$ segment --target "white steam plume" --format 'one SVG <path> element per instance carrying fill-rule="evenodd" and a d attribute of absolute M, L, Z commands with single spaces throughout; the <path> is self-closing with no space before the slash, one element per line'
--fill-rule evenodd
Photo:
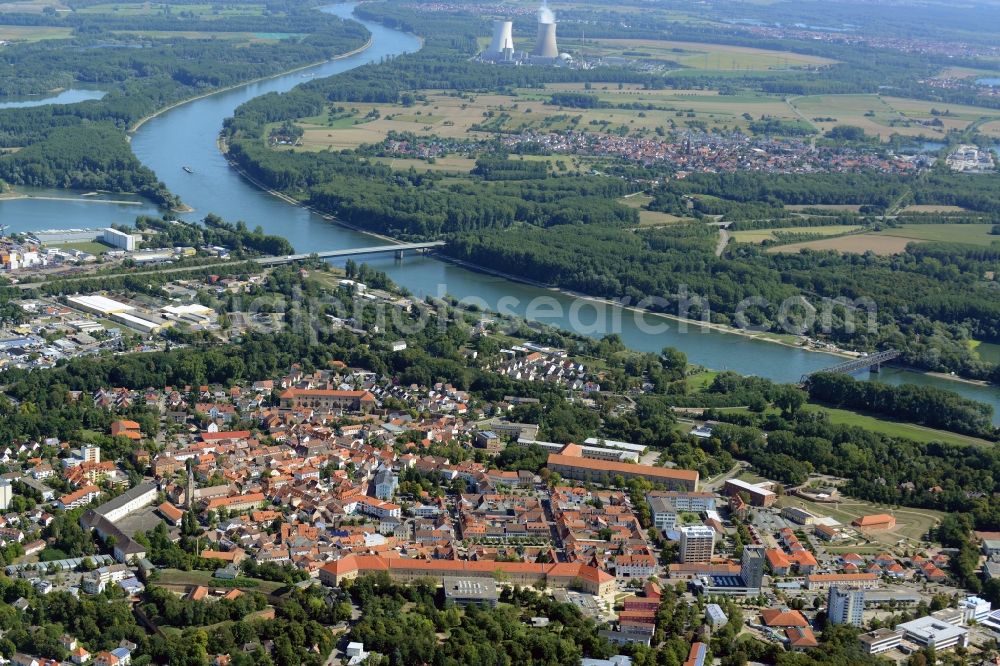
<path fill-rule="evenodd" d="M 555 14 L 548 8 L 547 3 L 543 1 L 542 5 L 538 8 L 538 22 L 546 24 L 555 23 Z"/>

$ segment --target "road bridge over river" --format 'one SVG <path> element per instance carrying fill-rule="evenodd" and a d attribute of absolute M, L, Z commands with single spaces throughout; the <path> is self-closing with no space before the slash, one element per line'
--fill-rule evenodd
<path fill-rule="evenodd" d="M 894 350 L 888 350 L 858 358 L 849 360 L 839 364 L 818 370 L 812 373 L 803 375 L 800 380 L 802 384 L 806 384 L 811 375 L 819 373 L 846 374 L 851 374 L 867 369 L 873 372 L 878 372 L 882 364 L 894 360 L 900 356 L 901 352 Z"/>
<path fill-rule="evenodd" d="M 403 254 L 408 251 L 422 252 L 444 246 L 445 241 L 432 241 L 434 242 L 406 243 L 323 251 L 273 257 L 263 257 L 255 259 L 257 263 L 267 266 L 291 263 L 315 257 L 323 259 L 334 258 L 341 258 L 373 254 L 394 253 L 397 258 L 402 258 Z"/>

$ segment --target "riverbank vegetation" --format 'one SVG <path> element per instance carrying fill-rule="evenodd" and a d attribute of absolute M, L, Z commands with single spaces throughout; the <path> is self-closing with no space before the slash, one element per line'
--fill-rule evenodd
<path fill-rule="evenodd" d="M 672 164 L 655 162 L 642 168 L 620 159 L 554 155 L 542 145 L 505 145 L 517 126 L 550 131 L 615 137 L 614 127 L 572 121 L 574 115 L 601 112 L 612 96 L 600 89 L 628 87 L 641 96 L 676 87 L 675 72 L 606 67 L 583 69 L 491 66 L 468 60 L 488 27 L 474 14 L 446 11 L 423 17 L 395 3 L 371 3 L 362 9 L 366 16 L 430 36 L 421 52 L 302 85 L 287 94 L 263 96 L 240 107 L 225 128 L 230 157 L 255 179 L 356 226 L 409 239 L 447 238 L 445 254 L 467 263 L 538 282 L 719 324 L 757 327 L 805 336 L 860 350 L 900 349 L 906 364 L 1000 382 L 1000 366 L 974 353 L 972 342 L 1000 342 L 999 315 L 995 292 L 1000 256 L 987 231 L 1000 213 L 993 175 L 954 174 L 939 166 L 925 173 L 690 173 L 680 180 Z M 788 93 L 796 86 L 824 87 L 825 94 L 868 91 L 870 66 L 856 64 L 857 55 L 831 44 L 798 45 L 794 49 L 838 61 L 810 74 L 808 85 L 794 69 L 727 76 L 723 88 L 717 72 L 702 71 L 682 85 L 717 88 L 720 97 L 767 95 L 780 79 Z M 392 116 L 418 128 L 348 150 L 295 149 L 295 140 L 277 148 L 270 139 L 275 128 L 309 117 L 319 135 L 332 136 Z M 393 169 L 390 146 L 446 144 L 476 162 L 468 169 Z M 456 118 L 446 128 L 426 93 L 464 97 L 478 110 L 485 103 L 480 134 L 455 135 Z M 879 80 L 909 81 L 922 68 L 935 69 L 927 57 L 890 52 Z M 622 112 L 621 140 L 648 135 L 648 100 Z M 716 222 L 773 232 L 761 246 L 721 241 Z M 650 193 L 642 209 L 669 217 L 670 223 L 641 226 L 638 209 L 619 198 L 643 190 Z M 915 224 L 962 225 L 962 234 Z M 813 242 L 834 244 L 832 250 L 797 250 Z M 847 232 L 809 234 L 812 227 L 847 228 Z M 430 18 L 454 28 L 443 40 Z M 899 150 L 908 139 L 895 136 L 889 146 Z M 720 43 L 735 43 L 736 37 L 721 30 Z M 846 130 L 832 135 L 837 142 L 854 135 Z M 553 160 L 574 161 L 574 168 L 560 168 Z M 347 117 L 353 124 L 332 127 Z M 773 252 L 786 244 L 793 252 Z"/>
<path fill-rule="evenodd" d="M 30 25 L 51 22 L 73 27 L 68 39 L 9 44 L 1 50 L 0 61 L 10 73 L 0 83 L 0 94 L 40 94 L 54 89 L 84 86 L 108 91 L 104 98 L 72 104 L 0 109 L 0 148 L 13 149 L 0 156 L 0 180 L 16 185 L 138 193 L 161 205 L 173 206 L 179 203 L 152 171 L 138 162 L 127 143 L 126 131 L 143 118 L 171 104 L 213 90 L 327 59 L 363 45 L 369 36 L 362 26 L 315 10 L 312 3 L 302 7 L 275 3 L 268 16 L 223 16 L 203 19 L 186 17 L 184 3 L 172 3 L 173 13 L 153 16 L 116 15 L 111 7 L 106 12 L 70 12 L 65 16 L 0 14 L 0 22 Z M 239 30 L 286 34 L 287 38 L 238 45 L 209 35 L 191 39 L 188 31 L 204 29 L 216 32 Z M 124 30 L 157 29 L 155 36 Z"/>

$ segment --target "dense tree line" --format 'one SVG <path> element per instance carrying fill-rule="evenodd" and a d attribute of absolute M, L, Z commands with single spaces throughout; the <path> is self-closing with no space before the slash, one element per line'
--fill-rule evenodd
<path fill-rule="evenodd" d="M 803 411 L 788 419 L 767 415 L 750 415 L 711 411 L 707 416 L 722 421 L 740 421 L 741 425 L 723 423 L 713 429 L 713 436 L 723 448 L 739 458 L 751 462 L 761 474 L 788 484 L 802 484 L 811 473 L 832 475 L 847 480 L 842 489 L 847 495 L 883 504 L 930 508 L 952 513 L 968 513 L 976 529 L 1000 529 L 1000 501 L 995 493 L 1000 492 L 1000 455 L 995 448 L 948 444 L 937 442 L 923 443 L 873 432 L 859 427 L 831 424 L 823 412 Z"/>
<path fill-rule="evenodd" d="M 858 381 L 848 375 L 818 373 L 810 376 L 807 386 L 811 400 L 835 406 L 887 415 L 891 417 L 950 431 L 991 438 L 996 437 L 996 429 L 992 423 L 992 408 L 988 405 L 963 398 L 952 392 L 932 387 L 912 385 L 891 386 L 875 382 Z"/>
<path fill-rule="evenodd" d="M 361 577 L 346 586 L 353 600 L 361 606 L 362 617 L 350 630 L 349 638 L 385 656 L 389 666 L 408 666 L 422 663 L 457 664 L 563 664 L 567 666 L 579 664 L 582 656 L 607 657 L 614 653 L 606 641 L 598 637 L 594 621 L 585 617 L 571 604 L 558 603 L 531 590 L 506 589 L 503 594 L 505 603 L 493 608 L 470 606 L 463 611 L 438 603 L 434 582 L 419 582 L 406 586 L 393 583 L 385 573 Z M 525 619 L 538 615 L 549 617 L 551 624 L 549 628 L 533 628 Z M 447 637 L 439 641 L 436 632 L 444 632 Z"/>
<path fill-rule="evenodd" d="M 720 257 L 715 256 L 717 231 L 699 222 L 631 233 L 603 225 L 563 226 L 545 229 L 521 226 L 501 231 L 486 229 L 451 239 L 444 253 L 477 266 L 508 272 L 513 268 L 524 278 L 605 297 L 627 298 L 634 304 L 654 296 L 648 307 L 699 319 L 704 316 L 717 323 L 749 325 L 781 330 L 779 312 L 786 299 L 807 299 L 819 314 L 803 328 L 796 319 L 790 329 L 865 349 L 894 348 L 904 351 L 906 363 L 934 370 L 953 370 L 974 378 L 999 378 L 995 367 L 978 359 L 969 351 L 965 339 L 1000 340 L 1000 308 L 992 285 L 981 278 L 1000 269 L 997 252 L 990 248 L 928 244 L 912 245 L 906 253 L 887 257 L 812 251 L 795 254 L 770 254 L 757 247 L 741 245 Z M 734 315 L 748 297 L 765 301 L 742 308 L 742 320 Z M 682 304 L 678 296 L 685 288 L 692 298 Z M 857 304 L 848 309 L 836 302 L 844 298 Z M 870 315 L 877 326 L 867 326 Z M 873 306 L 862 306 L 867 298 Z"/>
<path fill-rule="evenodd" d="M 762 248 L 740 245 L 716 258 L 717 230 L 697 223 L 634 233 L 637 215 L 612 199 L 632 190 L 625 178 L 573 175 L 543 177 L 542 167 L 500 155 L 482 155 L 470 177 L 458 181 L 427 173 L 398 172 L 363 158 L 372 151 L 305 153 L 270 150 L 264 139 L 265 125 L 319 113 L 333 101 L 395 102 L 422 89 L 494 91 L 564 80 L 630 81 L 630 74 L 607 68 L 584 70 L 496 67 L 467 60 L 465 39 L 451 42 L 432 37 L 422 52 L 302 85 L 287 94 L 263 96 L 242 106 L 226 126 L 231 156 L 252 176 L 354 225 L 407 238 L 449 238 L 446 254 L 475 265 L 599 296 L 658 299 L 660 309 L 675 309 L 682 287 L 704 299 L 685 314 L 725 324 L 740 323 L 736 309 L 748 298 L 764 298 L 768 303 L 744 309 L 744 324 L 774 328 L 783 301 L 800 298 L 831 313 L 799 332 L 864 349 L 900 348 L 909 364 L 929 369 L 956 371 L 974 378 L 1000 377 L 1000 370 L 971 353 L 965 340 L 1000 341 L 1000 306 L 981 277 L 999 269 L 994 257 L 957 250 L 954 262 L 913 252 L 893 257 L 841 256 L 834 253 L 768 254 Z M 778 227 L 803 224 L 786 210 L 785 205 L 857 204 L 863 214 L 813 218 L 816 223 L 897 224 L 874 215 L 910 202 L 958 204 L 988 216 L 1000 211 L 1000 200 L 988 176 L 936 173 L 919 177 L 870 174 L 772 174 L 739 172 L 689 175 L 656 188 L 650 208 L 683 216 L 717 216 L 759 227 L 764 219 Z M 431 34 L 431 19 L 395 5 L 371 3 L 363 11 L 409 29 Z M 855 324 L 856 317 L 867 318 L 867 310 L 826 303 L 843 298 L 873 300 L 878 328 Z M 456 21 L 470 13 L 433 12 L 434 20 Z M 476 36 L 487 29 L 477 20 L 458 35 Z M 921 59 L 896 53 L 890 62 L 912 73 L 903 63 Z M 669 83 L 646 81 L 652 88 Z"/>
<path fill-rule="evenodd" d="M 202 221 L 202 225 L 188 224 L 167 218 L 139 217 L 136 221 L 136 229 L 155 232 L 144 240 L 144 245 L 154 248 L 165 247 L 189 246 L 201 249 L 216 246 L 228 248 L 236 257 L 244 257 L 262 255 L 290 255 L 294 250 L 290 243 L 283 237 L 265 234 L 259 226 L 251 231 L 244 222 L 229 223 L 210 213 Z"/>
<path fill-rule="evenodd" d="M 108 33 L 97 35 L 85 33 L 71 39 L 7 45 L 0 54 L 0 62 L 12 75 L 0 82 L 0 94 L 24 94 L 77 86 L 97 87 L 107 91 L 105 98 L 68 105 L 50 105 L 0 110 L 0 147 L 16 147 L 22 150 L 0 155 L 0 179 L 13 184 L 139 193 L 160 204 L 174 206 L 177 202 L 150 170 L 142 166 L 130 151 L 124 131 L 155 110 L 203 92 L 324 59 L 362 45 L 368 34 L 359 24 L 305 9 L 288 27 L 306 36 L 272 43 L 254 43 L 235 49 L 227 40 L 191 39 L 180 36 L 156 38 L 131 34 Z M 111 29 L 119 19 L 100 14 L 88 14 L 86 20 L 99 27 L 106 19 Z M 215 31 L 226 25 L 230 18 L 217 18 L 204 29 Z M 139 17 L 121 17 L 134 30 Z M 258 26 L 270 25 L 265 19 L 258 17 Z"/>
<path fill-rule="evenodd" d="M 90 191 L 99 190 L 136 193 L 156 202 L 169 205 L 176 203 L 176 199 L 157 178 L 153 172 L 138 161 L 119 130 L 110 125 L 96 124 L 73 127 L 57 127 L 41 139 L 14 153 L 0 156 L 0 178 L 6 182 L 37 187 L 76 189 Z"/>

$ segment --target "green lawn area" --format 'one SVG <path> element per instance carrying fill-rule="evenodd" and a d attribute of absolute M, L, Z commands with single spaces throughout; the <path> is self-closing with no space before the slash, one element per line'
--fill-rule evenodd
<path fill-rule="evenodd" d="M 231 588 L 224 584 L 228 582 L 213 578 L 212 572 L 199 570 L 185 571 L 173 569 L 162 569 L 159 574 L 158 583 L 166 585 L 202 585 L 208 587 Z M 247 579 L 257 581 L 257 586 L 234 586 L 245 591 L 258 591 L 264 594 L 270 594 L 284 586 L 284 583 L 257 579 Z"/>
<path fill-rule="evenodd" d="M 99 255 L 107 252 L 114 248 L 96 241 L 83 241 L 79 242 L 55 243 L 49 243 L 46 245 L 52 245 L 65 250 L 76 250 L 92 254 Z"/>
<path fill-rule="evenodd" d="M 984 361 L 995 363 L 1000 363 L 1000 344 L 988 343 L 977 341 L 971 341 L 970 346 L 975 353 Z"/>
<path fill-rule="evenodd" d="M 887 229 L 874 235 L 892 236 L 918 240 L 962 243 L 987 246 L 995 242 L 1000 243 L 1000 236 L 990 234 L 993 224 L 905 224 L 895 228 Z"/>
<path fill-rule="evenodd" d="M 719 373 L 719 371 L 711 370 L 705 370 L 692 375 L 687 378 L 687 381 L 690 391 L 702 391 L 709 386 Z"/>
<path fill-rule="evenodd" d="M 831 423 L 862 427 L 867 430 L 893 437 L 898 437 L 926 443 L 934 441 L 959 445 L 981 446 L 994 447 L 994 443 L 982 439 L 934 429 L 914 424 L 887 420 L 851 411 L 810 404 L 803 408 L 810 411 L 822 411 L 827 413 Z"/>
<path fill-rule="evenodd" d="M 931 527 L 937 524 L 945 514 L 942 512 L 924 509 L 896 508 L 880 505 L 851 498 L 844 498 L 842 502 L 828 503 L 811 502 L 801 498 L 786 495 L 778 498 L 778 507 L 793 506 L 803 508 L 817 515 L 828 516 L 847 526 L 855 519 L 863 515 L 888 513 L 896 517 L 897 527 L 890 531 L 870 533 L 867 538 L 887 545 L 894 544 L 902 537 L 914 540 L 921 540 Z M 859 549 L 869 548 L 882 549 L 879 545 L 867 546 L 843 546 L 844 552 L 860 552 Z"/>

